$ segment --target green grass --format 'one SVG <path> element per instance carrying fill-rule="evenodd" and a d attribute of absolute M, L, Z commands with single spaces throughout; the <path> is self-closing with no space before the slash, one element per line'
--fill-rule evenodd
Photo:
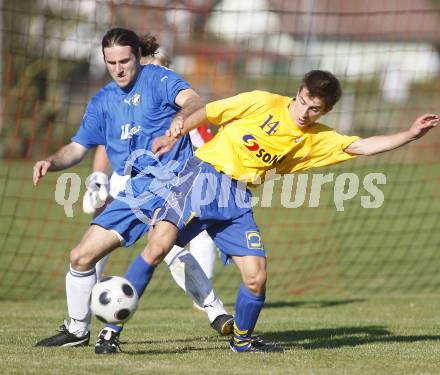
<path fill-rule="evenodd" d="M 88 374 L 92 373 L 119 374 L 288 374 L 434 374 L 440 372 L 440 356 L 439 351 L 440 299 L 435 295 L 397 295 L 385 297 L 355 296 L 348 298 L 299 298 L 269 299 L 260 317 L 256 332 L 284 347 L 285 354 L 233 354 L 228 348 L 227 339 L 217 336 L 209 327 L 205 316 L 191 309 L 189 300 L 183 294 L 178 297 L 147 297 L 142 300 L 139 311 L 127 325 L 122 337 L 122 353 L 111 356 L 96 356 L 92 346 L 81 348 L 33 348 L 36 341 L 52 333 L 63 319 L 64 300 L 40 302 L 1 302 L 0 372 L 6 374 Z M 93 341 L 100 326 L 99 322 L 94 321 Z"/>
<path fill-rule="evenodd" d="M 359 293 L 371 294 L 437 292 L 440 286 L 440 274 L 437 266 L 440 261 L 440 226 L 439 163 L 402 164 L 393 162 L 385 156 L 358 160 L 315 171 L 315 173 L 333 173 L 335 178 L 345 172 L 354 172 L 359 176 L 361 187 L 358 194 L 344 204 L 344 211 L 337 211 L 333 199 L 333 183 L 323 186 L 319 207 L 308 208 L 308 192 L 304 204 L 298 208 L 283 208 L 280 201 L 281 181 L 276 181 L 271 208 L 255 207 L 255 214 L 269 258 L 269 294 L 275 297 L 306 295 L 313 293 L 336 295 Z M 91 217 L 82 214 L 80 200 L 73 206 L 74 218 L 65 218 L 63 208 L 54 201 L 55 184 L 58 174 L 50 174 L 36 190 L 29 179 L 32 163 L 13 162 L 0 164 L 0 299 L 22 299 L 62 297 L 65 272 L 68 266 L 68 253 L 84 232 Z M 387 184 L 381 187 L 386 198 L 381 208 L 367 209 L 361 207 L 361 195 L 368 195 L 361 182 L 369 172 L 381 172 L 387 176 Z M 131 260 L 145 245 L 145 239 L 141 239 L 134 247 L 115 251 L 107 269 L 107 274 L 123 274 Z M 238 280 L 232 267 L 224 268 L 217 263 L 216 288 L 223 294 L 235 289 Z M 159 294 L 168 293 L 179 294 L 165 269 L 161 269 L 155 276 L 153 290 Z M 79 172 L 83 180 L 88 171 L 88 165 L 68 172 Z M 255 195 L 260 196 L 262 190 L 256 190 Z"/>
<path fill-rule="evenodd" d="M 257 332 L 285 347 L 287 353 L 268 355 L 241 355 L 230 352 L 225 339 L 215 336 L 207 323 L 206 317 L 191 310 L 189 301 L 172 282 L 166 267 L 160 265 L 141 303 L 141 309 L 126 328 L 122 354 L 105 358 L 94 356 L 93 347 L 73 349 L 42 349 L 32 347 L 36 341 L 53 333 L 65 317 L 64 278 L 68 265 L 68 250 L 76 243 L 87 226 L 89 218 L 81 213 L 80 203 L 74 204 L 74 218 L 66 218 L 62 208 L 55 203 L 53 196 L 57 174 L 50 174 L 36 190 L 30 182 L 31 163 L 11 162 L 0 164 L 0 374 L 69 374 L 112 373 L 191 374 L 199 373 L 280 374 L 340 374 L 439 373 L 440 280 L 439 265 L 440 232 L 439 163 L 403 164 L 394 156 L 359 160 L 320 170 L 315 173 L 334 173 L 335 177 L 345 172 L 355 172 L 361 179 L 369 172 L 386 173 L 387 183 L 383 188 L 385 202 L 380 209 L 362 209 L 359 196 L 367 193 L 363 189 L 338 212 L 333 203 L 333 183 L 323 187 L 319 208 L 307 208 L 308 196 L 304 205 L 296 209 L 283 208 L 279 196 L 282 185 L 276 182 L 272 208 L 255 208 L 255 217 L 260 226 L 268 255 L 268 274 L 267 303 L 257 324 Z M 239 280 L 236 269 L 217 264 L 214 286 L 231 311 Z M 132 248 L 116 251 L 110 261 L 106 274 L 124 274 L 130 260 L 144 247 L 145 239 Z M 86 165 L 75 170 L 84 178 L 89 170 Z M 96 335 L 99 324 L 94 324 L 93 339 Z"/>

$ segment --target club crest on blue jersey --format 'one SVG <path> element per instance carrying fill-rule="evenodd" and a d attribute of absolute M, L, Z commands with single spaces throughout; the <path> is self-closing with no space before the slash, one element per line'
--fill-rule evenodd
<path fill-rule="evenodd" d="M 246 233 L 247 247 L 252 250 L 263 250 L 263 245 L 261 239 L 261 237 L 258 231 L 246 231 Z"/>
<path fill-rule="evenodd" d="M 139 93 L 135 93 L 132 98 L 131 101 L 132 105 L 136 106 L 140 104 L 140 97 L 141 97 Z"/>
<path fill-rule="evenodd" d="M 141 95 L 139 93 L 135 93 L 131 98 L 125 99 L 124 98 L 124 103 L 128 104 L 129 105 L 138 106 L 140 103 Z"/>

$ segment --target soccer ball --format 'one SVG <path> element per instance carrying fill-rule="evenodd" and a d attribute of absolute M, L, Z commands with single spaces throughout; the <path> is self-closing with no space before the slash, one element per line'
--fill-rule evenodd
<path fill-rule="evenodd" d="M 111 323 L 115 324 L 125 322 L 130 319 L 136 310 L 138 305 L 138 296 L 136 291 L 132 284 L 125 278 L 116 276 L 104 278 L 104 279 L 93 287 L 91 297 L 91 310 L 99 320 L 105 323 Z"/>

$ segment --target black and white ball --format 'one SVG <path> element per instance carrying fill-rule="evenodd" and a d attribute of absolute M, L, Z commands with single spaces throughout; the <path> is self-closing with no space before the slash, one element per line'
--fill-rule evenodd
<path fill-rule="evenodd" d="M 117 276 L 104 278 L 104 279 L 93 287 L 91 297 L 91 310 L 99 320 L 105 323 L 123 323 L 130 319 L 136 310 L 138 305 L 138 296 L 136 291 L 132 284 L 125 278 Z"/>

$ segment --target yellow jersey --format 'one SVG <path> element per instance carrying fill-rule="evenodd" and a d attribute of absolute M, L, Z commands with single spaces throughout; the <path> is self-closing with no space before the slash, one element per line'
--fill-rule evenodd
<path fill-rule="evenodd" d="M 219 131 L 213 139 L 195 151 L 195 155 L 200 159 L 210 164 L 218 171 L 224 173 L 237 180 L 256 185 L 264 182 L 268 171 L 279 174 L 285 174 L 338 163 L 356 157 L 345 152 L 343 150 L 360 137 L 340 135 L 332 129 L 320 123 L 316 123 L 304 129 L 299 128 L 292 118 L 288 109 L 292 98 L 262 91 L 252 91 L 243 93 L 229 98 L 212 102 L 206 105 L 207 118 L 212 124 L 221 125 Z"/>

